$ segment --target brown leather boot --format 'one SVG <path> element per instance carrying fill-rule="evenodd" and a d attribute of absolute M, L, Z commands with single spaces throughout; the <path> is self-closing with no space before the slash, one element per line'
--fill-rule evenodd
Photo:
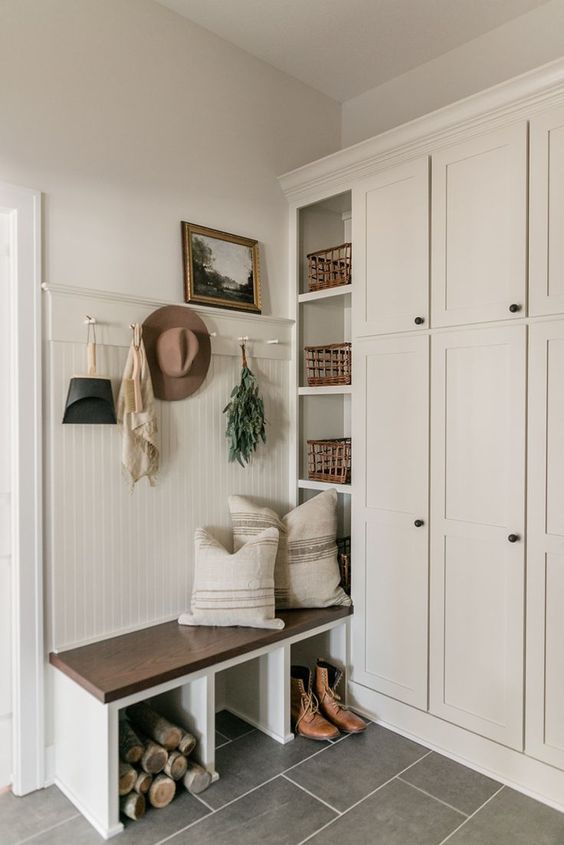
<path fill-rule="evenodd" d="M 292 722 L 296 733 L 307 738 L 320 741 L 334 739 L 340 736 L 339 730 L 319 713 L 318 704 L 311 687 L 311 673 L 307 667 L 299 666 L 291 666 L 291 712 Z"/>
<path fill-rule="evenodd" d="M 345 707 L 336 691 L 343 674 L 338 668 L 318 658 L 315 675 L 315 693 L 319 702 L 319 707 L 322 715 L 339 728 L 339 730 L 348 733 L 359 733 L 364 731 L 367 726 L 363 719 Z"/>

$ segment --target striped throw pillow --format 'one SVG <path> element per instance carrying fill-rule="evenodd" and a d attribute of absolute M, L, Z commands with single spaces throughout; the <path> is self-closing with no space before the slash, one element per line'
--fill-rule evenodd
<path fill-rule="evenodd" d="M 340 575 L 337 557 L 336 535 L 337 529 L 337 490 L 326 490 L 291 511 L 281 519 L 269 508 L 256 506 L 250 499 L 240 496 L 230 496 L 229 503 L 233 528 L 234 546 L 236 550 L 268 528 L 275 528 L 280 532 L 275 572 L 275 593 L 276 607 L 280 609 L 324 607 L 336 605 L 351 605 L 351 600 L 340 586 Z"/>
<path fill-rule="evenodd" d="M 270 629 L 283 629 L 284 621 L 275 617 L 274 586 L 274 572 L 279 532 L 275 527 L 269 527 L 239 547 L 235 554 L 230 554 L 216 539 L 203 529 L 195 531 L 195 573 L 190 613 L 182 614 L 178 620 L 180 624 L 196 626 L 240 626 Z"/>

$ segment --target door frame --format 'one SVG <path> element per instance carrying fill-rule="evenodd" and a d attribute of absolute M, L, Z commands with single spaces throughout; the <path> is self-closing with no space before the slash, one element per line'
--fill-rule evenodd
<path fill-rule="evenodd" d="M 10 314 L 13 330 L 10 341 L 11 403 L 11 461 L 12 645 L 12 790 L 17 795 L 23 795 L 45 786 L 43 580 L 42 491 L 42 380 L 41 357 L 41 193 L 26 188 L 0 183 L 0 209 L 10 215 Z"/>

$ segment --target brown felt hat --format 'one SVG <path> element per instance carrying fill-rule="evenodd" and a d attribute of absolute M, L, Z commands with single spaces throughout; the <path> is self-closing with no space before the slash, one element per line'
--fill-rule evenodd
<path fill-rule="evenodd" d="M 163 400 L 173 401 L 186 398 L 196 391 L 204 381 L 208 371 L 211 355 L 211 347 L 209 334 L 203 320 L 189 307 L 170 305 L 161 308 L 152 313 L 143 323 L 143 338 L 155 396 Z"/>

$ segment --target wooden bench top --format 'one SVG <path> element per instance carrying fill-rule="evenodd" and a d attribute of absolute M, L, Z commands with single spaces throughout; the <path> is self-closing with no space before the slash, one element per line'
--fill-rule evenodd
<path fill-rule="evenodd" d="M 290 638 L 351 615 L 353 611 L 352 607 L 333 607 L 331 608 L 282 611 L 276 614 L 286 622 L 283 630 L 270 630 L 249 628 L 195 627 L 181 626 L 175 621 L 153 626 L 137 631 L 59 653 L 50 653 L 49 662 L 105 704 L 269 645 Z"/>

